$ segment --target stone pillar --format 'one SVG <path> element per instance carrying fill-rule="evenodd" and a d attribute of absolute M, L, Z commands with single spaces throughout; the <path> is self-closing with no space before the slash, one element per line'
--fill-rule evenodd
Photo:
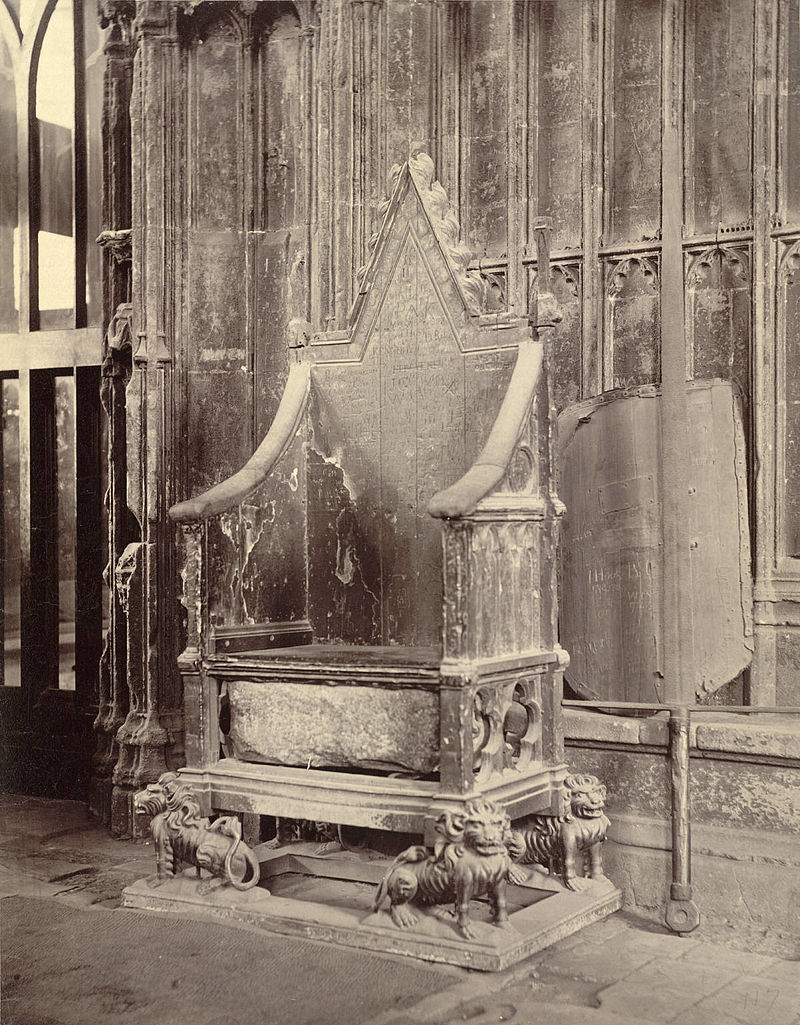
<path fill-rule="evenodd" d="M 108 523 L 108 558 L 105 575 L 109 590 L 108 627 L 99 672 L 99 708 L 94 724 L 97 745 L 92 761 L 89 801 L 91 811 L 108 824 L 111 819 L 112 772 L 119 753 L 116 737 L 129 709 L 126 669 L 126 621 L 114 584 L 114 569 L 127 544 L 137 535 L 137 526 L 127 506 L 125 418 L 125 390 L 131 375 L 132 348 L 130 291 L 131 283 L 130 102 L 133 67 L 132 23 L 136 6 L 130 1 L 107 0 L 100 5 L 101 24 L 109 29 L 104 48 L 106 58 L 102 129 L 103 151 L 103 231 L 96 241 L 105 248 L 103 271 L 103 310 L 106 329 L 103 354 L 101 398 L 105 412 L 108 443 L 108 480 L 105 500 Z"/>
<path fill-rule="evenodd" d="M 181 332 L 183 231 L 184 89 L 177 22 L 187 5 L 160 0 L 137 2 L 133 28 L 136 45 L 131 110 L 133 269 L 132 287 L 133 371 L 127 390 L 127 441 L 128 505 L 139 524 L 141 539 L 126 546 L 115 572 L 118 593 L 127 613 L 127 663 L 129 711 L 116 736 L 120 755 L 113 774 L 112 829 L 115 833 L 138 835 L 132 808 L 133 794 L 168 769 L 183 763 L 182 697 L 177 662 L 180 623 L 174 536 L 165 511 L 175 499 L 184 463 L 178 453 L 184 415 L 180 384 L 173 376 L 175 354 Z"/>

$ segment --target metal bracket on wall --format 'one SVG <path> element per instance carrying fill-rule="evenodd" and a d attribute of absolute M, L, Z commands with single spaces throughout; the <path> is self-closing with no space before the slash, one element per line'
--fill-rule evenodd
<path fill-rule="evenodd" d="M 690 711 L 686 706 L 670 709 L 669 727 L 670 745 L 669 753 L 670 765 L 672 832 L 672 881 L 665 911 L 665 923 L 672 931 L 680 933 L 690 932 L 699 926 L 700 912 L 692 897 L 691 868 L 689 785 L 689 753 Z"/>

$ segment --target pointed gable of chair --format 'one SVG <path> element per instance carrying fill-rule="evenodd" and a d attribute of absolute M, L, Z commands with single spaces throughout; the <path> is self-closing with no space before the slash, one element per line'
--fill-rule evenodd
<path fill-rule="evenodd" d="M 419 259 L 440 307 L 439 315 L 448 320 L 455 339 L 470 317 L 479 314 L 484 297 L 485 281 L 478 272 L 468 270 L 471 251 L 460 239 L 459 222 L 442 186 L 435 178 L 433 162 L 427 154 L 419 153 L 404 164 L 394 166 L 391 173 L 391 194 L 378 210 L 383 219 L 380 228 L 370 241 L 371 257 L 359 273 L 360 288 L 350 317 L 350 338 L 363 353 L 398 273 L 408 273 L 410 264 Z"/>

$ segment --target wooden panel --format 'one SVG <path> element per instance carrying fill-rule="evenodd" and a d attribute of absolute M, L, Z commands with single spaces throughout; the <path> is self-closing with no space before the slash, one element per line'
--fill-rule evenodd
<path fill-rule="evenodd" d="M 298 159 L 302 129 L 300 108 L 301 88 L 300 76 L 302 39 L 297 18 L 287 13 L 279 13 L 275 20 L 267 25 L 260 36 L 257 75 L 258 102 L 261 113 L 261 152 L 256 171 L 263 179 L 264 211 L 259 221 L 260 226 L 268 231 L 283 229 L 297 221 L 296 206 L 299 202 L 302 214 L 302 167 Z"/>
<path fill-rule="evenodd" d="M 265 11 L 270 20 L 260 27 L 258 40 L 257 87 L 259 158 L 257 162 L 256 223 L 262 230 L 250 233 L 248 241 L 248 312 L 252 342 L 254 439 L 263 439 L 275 415 L 288 371 L 288 319 L 305 315 L 305 244 L 303 178 L 300 68 L 302 39 L 297 18 L 287 10 Z M 288 621 L 306 617 L 304 539 L 305 472 L 302 439 L 287 452 L 275 472 L 239 510 L 237 551 L 243 622 Z"/>
<path fill-rule="evenodd" d="M 376 322 L 367 352 L 358 368 L 318 368 L 317 377 L 322 417 L 318 439 L 325 452 L 342 451 L 341 459 L 355 502 L 356 522 L 347 528 L 361 535 L 362 544 L 340 558 L 339 576 L 346 578 L 378 559 L 380 563 L 381 633 L 382 643 L 435 643 L 439 637 L 441 608 L 440 527 L 426 512 L 427 503 L 436 492 L 454 482 L 465 469 L 465 362 L 415 243 L 408 239 L 397 265 L 394 280 Z M 340 536 L 339 545 L 348 545 L 347 536 Z"/>
<path fill-rule="evenodd" d="M 304 439 L 300 436 L 285 454 L 269 481 L 255 492 L 240 511 L 242 536 L 245 542 L 239 552 L 244 622 L 286 622 L 304 618 L 306 613 L 306 577 L 304 508 L 306 496 Z"/>
<path fill-rule="evenodd" d="M 511 39 L 511 4 L 487 3 L 478 0 L 469 4 L 467 38 L 469 61 L 466 98 L 465 153 L 463 160 L 462 215 L 466 235 L 479 256 L 499 256 L 507 253 L 509 204 L 508 177 L 509 51 Z"/>
<path fill-rule="evenodd" d="M 224 12 L 210 10 L 194 23 L 189 56 L 188 103 L 189 137 L 188 199 L 190 228 L 186 241 L 187 287 L 187 378 L 188 492 L 200 492 L 238 469 L 252 452 L 252 387 L 248 348 L 246 239 L 243 232 L 244 136 L 244 67 L 239 25 Z M 212 590 L 209 597 L 212 623 L 242 623 L 239 539 L 239 511 L 210 525 L 208 543 Z"/>
<path fill-rule="evenodd" d="M 779 92 L 779 111 L 780 181 L 779 208 L 784 222 L 793 224 L 800 221 L 800 0 L 781 0 L 778 28 L 781 62 L 781 88 Z"/>
<path fill-rule="evenodd" d="M 187 355 L 188 379 L 188 443 L 191 453 L 189 461 L 189 488 L 192 493 L 203 490 L 237 470 L 251 453 L 252 426 L 247 417 L 252 386 L 249 372 L 246 334 L 245 255 L 241 238 L 237 232 L 191 232 L 188 241 L 188 334 L 190 345 Z"/>
<path fill-rule="evenodd" d="M 0 384 L 0 483 L 2 498 L 2 509 L 0 513 L 0 643 L 2 650 L 0 686 L 20 686 L 20 499 L 20 472 L 19 394 L 18 381 L 11 379 L 1 379 Z"/>
<path fill-rule="evenodd" d="M 561 640 L 573 659 L 565 678 L 583 696 L 639 701 L 662 701 L 665 694 L 662 607 L 663 553 L 659 475 L 659 396 L 591 399 L 569 410 L 560 420 L 562 459 L 561 495 L 567 506 L 563 532 L 563 568 Z M 746 487 L 741 416 L 729 382 L 698 382 L 687 386 L 688 423 L 686 433 L 687 494 L 682 497 L 679 561 L 684 598 L 694 611 L 691 629 L 682 646 L 684 701 L 713 692 L 736 676 L 751 661 L 752 631 Z"/>
<path fill-rule="evenodd" d="M 778 480 L 784 482 L 782 492 L 779 496 L 778 551 L 789 558 L 800 558 L 800 374 L 797 369 L 800 364 L 800 242 L 780 246 L 779 306 L 778 327 L 779 332 L 778 395 Z"/>
<path fill-rule="evenodd" d="M 714 231 L 718 225 L 731 226 L 748 222 L 751 216 L 751 152 L 753 45 L 753 0 L 692 0 L 687 11 L 686 74 L 687 122 L 685 140 L 687 190 L 685 219 L 691 230 L 697 233 Z"/>
<path fill-rule="evenodd" d="M 560 306 L 562 319 L 554 331 L 549 367 L 551 386 L 557 413 L 580 399 L 582 382 L 581 268 L 578 264 L 553 264 L 551 268 L 551 286 Z"/>
<path fill-rule="evenodd" d="M 75 368 L 75 520 L 76 524 L 75 639 L 75 681 L 77 702 L 85 707 L 96 703 L 98 699 L 98 669 L 102 647 L 102 574 L 106 556 L 102 519 L 104 512 L 101 479 L 101 434 L 100 367 Z"/>
<path fill-rule="evenodd" d="M 395 0 L 385 5 L 385 77 L 383 118 L 386 124 L 375 126 L 386 133 L 385 149 L 387 168 L 408 158 L 412 144 L 420 144 L 429 154 L 434 148 L 434 98 L 439 84 L 436 76 L 437 22 L 435 5 L 420 3 L 415 0 Z M 365 180 L 364 185 L 370 192 L 378 183 Z M 378 60 L 377 54 L 373 54 L 373 60 Z M 370 68 L 364 71 L 370 77 Z"/>
<path fill-rule="evenodd" d="M 22 685 L 30 704 L 34 703 L 43 689 L 58 687 L 58 513 L 55 384 L 54 375 L 46 370 L 20 374 L 20 470 L 23 496 L 21 522 L 22 558 L 21 575 L 21 671 Z"/>
<path fill-rule="evenodd" d="M 687 328 L 691 364 L 690 376 L 694 378 L 719 378 L 733 380 L 740 386 L 742 395 L 749 396 L 750 364 L 750 338 L 752 313 L 749 246 L 736 248 L 726 246 L 687 255 Z"/>
<path fill-rule="evenodd" d="M 607 388 L 623 388 L 660 381 L 659 297 L 657 267 L 652 257 L 636 257 L 606 264 L 607 295 L 605 325 L 605 358 L 604 377 Z"/>
<path fill-rule="evenodd" d="M 12 59 L 4 39 L 0 36 L 0 125 L 0 180 L 4 181 L 0 195 L 0 267 L 13 268 L 14 258 L 14 232 L 18 223 L 17 132 L 16 97 Z M 12 273 L 4 272 L 0 279 L 0 331 L 15 331 L 18 325 L 18 312 L 14 294 L 14 282 Z"/>
<path fill-rule="evenodd" d="M 535 162 L 536 178 L 531 184 L 531 209 L 552 218 L 553 229 L 552 244 L 555 249 L 579 246 L 581 239 L 581 164 L 583 100 L 582 93 L 583 70 L 581 37 L 584 0 L 544 0 L 532 6 L 530 24 L 535 57 L 530 66 L 537 76 L 531 92 L 536 99 L 531 118 L 530 155 Z"/>
<path fill-rule="evenodd" d="M 242 192 L 243 174 L 242 120 L 243 88 L 243 55 L 237 27 L 231 19 L 223 15 L 201 27 L 191 49 L 191 63 L 189 92 L 191 223 L 211 229 L 242 226 L 243 202 Z"/>
<path fill-rule="evenodd" d="M 612 0 L 613 19 L 608 30 L 608 50 L 610 63 L 605 96 L 607 106 L 606 165 L 607 206 L 604 231 L 604 239 L 636 241 L 655 238 L 660 224 L 660 206 L 661 34 L 661 0 Z"/>

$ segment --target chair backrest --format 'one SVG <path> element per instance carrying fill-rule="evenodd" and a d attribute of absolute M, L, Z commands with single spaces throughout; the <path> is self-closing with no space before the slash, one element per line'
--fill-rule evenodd
<path fill-rule="evenodd" d="M 516 357 L 518 334 L 477 316 L 462 250 L 455 250 L 458 229 L 440 186 L 411 163 L 395 173 L 395 188 L 365 274 L 349 333 L 313 339 L 310 355 L 314 361 L 307 451 L 309 600 L 311 622 L 317 639 L 370 644 L 439 645 L 442 625 L 441 525 L 425 511 L 431 497 L 465 473 L 485 442 L 505 392 Z"/>

